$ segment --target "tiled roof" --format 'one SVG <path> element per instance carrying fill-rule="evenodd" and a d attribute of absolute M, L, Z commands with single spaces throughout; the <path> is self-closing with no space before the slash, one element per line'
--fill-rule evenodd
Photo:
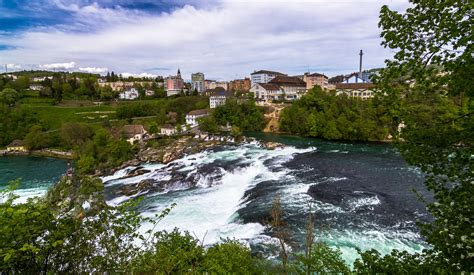
<path fill-rule="evenodd" d="M 7 147 L 18 147 L 23 146 L 23 142 L 21 140 L 15 139 L 17 140 L 13 140 Z"/>
<path fill-rule="evenodd" d="M 191 111 L 186 115 L 203 115 L 208 113 L 209 111 L 206 109 L 201 109 L 197 110 L 193 110 Z"/>
<path fill-rule="evenodd" d="M 278 72 L 266 70 L 258 70 L 260 71 L 256 71 L 252 73 L 251 74 L 251 75 L 258 74 L 272 74 L 281 75 L 285 75 L 285 74 Z"/>
<path fill-rule="evenodd" d="M 173 125 L 169 124 L 165 124 L 160 128 L 163 129 L 175 129 L 175 127 Z"/>
<path fill-rule="evenodd" d="M 321 76 L 327 79 L 328 77 L 326 75 L 318 73 L 311 73 L 313 74 L 309 74 L 306 76 L 313 77 L 321 77 Z"/>
<path fill-rule="evenodd" d="M 280 87 L 278 85 L 269 83 L 260 83 L 259 85 L 263 87 L 265 90 L 270 91 L 280 90 Z"/>
<path fill-rule="evenodd" d="M 275 84 L 281 86 L 289 86 L 306 87 L 306 83 L 304 81 L 297 77 L 281 76 L 281 75 L 276 77 L 269 82 L 271 84 Z"/>
<path fill-rule="evenodd" d="M 140 134 L 144 132 L 144 128 L 143 125 L 124 125 L 122 128 L 122 133 L 126 135 L 127 136 L 133 136 L 137 134 Z"/>

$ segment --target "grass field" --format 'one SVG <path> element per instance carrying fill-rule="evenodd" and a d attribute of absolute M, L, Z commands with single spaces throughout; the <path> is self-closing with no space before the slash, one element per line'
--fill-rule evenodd
<path fill-rule="evenodd" d="M 158 106 L 170 99 L 139 100 L 129 101 L 113 101 L 105 103 L 86 100 L 62 100 L 58 105 L 53 105 L 53 99 L 49 98 L 32 97 L 25 97 L 20 100 L 21 106 L 25 109 L 36 114 L 42 125 L 51 130 L 59 129 L 64 122 L 84 122 L 94 124 L 98 124 L 108 120 L 114 124 L 132 123 L 129 119 L 127 122 L 121 121 L 116 121 L 116 111 L 117 107 L 126 104 L 150 103 L 152 106 L 154 102 Z M 152 116 L 148 117 L 138 117 L 132 119 L 134 123 L 148 125 L 157 119 Z"/>
<path fill-rule="evenodd" d="M 96 123 L 108 120 L 115 119 L 115 107 L 109 105 L 76 107 L 66 107 L 59 105 L 54 106 L 54 105 L 38 102 L 34 103 L 23 103 L 22 106 L 32 112 L 36 113 L 38 117 L 42 122 L 42 124 L 46 126 L 50 129 L 56 129 L 60 128 L 63 122 L 79 122 Z"/>

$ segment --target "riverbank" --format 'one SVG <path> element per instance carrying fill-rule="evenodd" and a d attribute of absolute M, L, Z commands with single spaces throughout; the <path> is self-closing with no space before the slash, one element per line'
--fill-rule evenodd
<path fill-rule="evenodd" d="M 74 153 L 70 151 L 63 151 L 55 149 L 41 149 L 41 150 L 19 151 L 14 151 L 0 150 L 0 156 L 24 156 L 45 157 L 61 159 L 70 160 L 74 159 Z"/>

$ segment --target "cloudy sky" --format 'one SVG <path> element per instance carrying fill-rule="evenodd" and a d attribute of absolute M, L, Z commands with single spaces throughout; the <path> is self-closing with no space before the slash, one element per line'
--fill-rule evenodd
<path fill-rule="evenodd" d="M 406 0 L 178 0 L 0 0 L 0 64 L 8 64 L 9 70 L 38 69 L 80 71 L 99 73 L 110 71 L 139 75 L 165 75 L 174 74 L 179 66 L 185 79 L 189 79 L 192 72 L 200 71 L 206 73 L 206 78 L 226 80 L 243 77 L 258 69 L 276 70 L 291 74 L 300 74 L 307 71 L 324 73 L 329 76 L 358 71 L 359 49 L 364 51 L 364 68 L 381 67 L 393 52 L 380 46 L 380 31 L 377 26 L 380 7 L 384 3 L 397 10 L 404 10 L 408 5 Z"/>

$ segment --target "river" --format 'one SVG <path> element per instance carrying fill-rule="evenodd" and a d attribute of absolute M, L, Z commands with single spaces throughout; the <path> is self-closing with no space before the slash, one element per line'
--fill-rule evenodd
<path fill-rule="evenodd" d="M 50 186 L 59 180 L 60 176 L 65 173 L 67 166 L 67 161 L 59 159 L 39 157 L 23 156 L 0 156 L 0 189 L 5 187 L 12 180 L 20 179 L 21 181 L 20 187 L 14 192 L 19 196 L 20 196 L 17 202 L 23 202 L 32 197 L 44 195 Z"/>
<path fill-rule="evenodd" d="M 284 221 L 288 230 L 288 245 L 295 251 L 300 250 L 305 236 L 305 228 L 310 206 L 313 211 L 317 238 L 342 251 L 344 259 L 351 264 L 357 257 L 356 247 L 364 250 L 374 248 L 386 254 L 395 248 L 412 252 L 421 251 L 425 245 L 415 224 L 417 220 L 430 221 L 425 208 L 411 190 L 415 189 L 429 198 L 429 193 L 423 188 L 423 174 L 413 167 L 408 167 L 396 150 L 385 144 L 351 143 L 328 142 L 298 137 L 254 134 L 258 139 L 283 143 L 288 146 L 282 149 L 267 150 L 255 143 L 236 146 L 224 146 L 182 158 L 167 164 L 149 163 L 137 168 L 146 172 L 140 176 L 127 177 L 128 173 L 138 167 L 129 167 L 103 179 L 106 189 L 106 198 L 109 204 L 115 205 L 134 197 L 122 195 L 123 188 L 145 180 L 152 182 L 154 187 L 142 190 L 138 195 L 145 196 L 139 210 L 146 216 L 152 216 L 174 203 L 175 207 L 166 218 L 159 223 L 157 230 L 171 230 L 176 227 L 188 231 L 206 244 L 218 242 L 222 238 L 236 238 L 249 244 L 254 251 L 261 251 L 270 257 L 276 253 L 272 248 L 276 243 L 266 226 L 273 199 L 278 195 L 281 199 Z M 22 201 L 33 196 L 43 195 L 46 191 L 65 171 L 68 162 L 59 159 L 19 156 L 15 157 L 0 157 L 0 188 L 10 180 L 22 178 L 21 188 L 16 191 Z M 150 225 L 144 224 L 142 230 L 150 229 Z"/>
<path fill-rule="evenodd" d="M 395 149 L 386 144 L 350 143 L 327 142 L 298 137 L 256 134 L 258 139 L 278 141 L 287 145 L 284 149 L 267 150 L 255 143 L 237 146 L 224 146 L 182 158 L 167 164 L 145 164 L 138 168 L 146 173 L 127 178 L 126 174 L 138 167 L 128 167 L 104 178 L 108 204 L 118 204 L 133 197 L 123 195 L 122 189 L 147 179 L 155 187 L 142 190 L 138 195 L 144 196 L 140 211 L 147 216 L 152 216 L 176 202 L 176 206 L 166 218 L 159 223 L 157 230 L 171 230 L 176 227 L 188 231 L 206 244 L 212 244 L 223 238 L 236 238 L 248 243 L 254 251 L 260 251 L 269 256 L 275 255 L 272 246 L 277 243 L 266 226 L 273 199 L 278 195 L 281 199 L 284 221 L 288 230 L 287 244 L 295 251 L 300 250 L 305 236 L 305 228 L 310 207 L 315 212 L 314 219 L 317 239 L 341 250 L 346 261 L 351 264 L 357 257 L 356 247 L 365 250 L 373 248 L 388 254 L 393 248 L 412 252 L 421 251 L 425 245 L 415 224 L 417 220 L 426 221 L 430 219 L 423 204 L 416 197 L 411 189 L 415 189 L 425 196 L 430 197 L 423 185 L 423 174 L 418 170 L 407 165 Z M 150 229 L 150 225 L 144 225 L 142 230 Z"/>

